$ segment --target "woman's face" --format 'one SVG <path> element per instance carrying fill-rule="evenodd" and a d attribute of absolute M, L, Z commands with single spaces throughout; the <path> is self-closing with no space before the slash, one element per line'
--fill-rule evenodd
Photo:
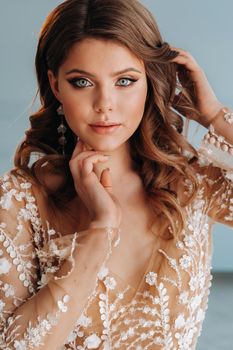
<path fill-rule="evenodd" d="M 135 131 L 140 123 L 143 115 L 147 93 L 147 80 L 143 61 L 139 60 L 128 48 L 115 41 L 87 38 L 72 47 L 66 60 L 59 68 L 58 76 L 56 78 L 51 71 L 48 71 L 48 75 L 52 89 L 56 97 L 63 106 L 65 117 L 69 126 L 75 134 L 92 148 L 98 151 L 112 151 L 126 143 L 127 141 Z M 92 128 L 95 123 L 120 124 L 118 127 L 112 128 L 108 127 Z"/>

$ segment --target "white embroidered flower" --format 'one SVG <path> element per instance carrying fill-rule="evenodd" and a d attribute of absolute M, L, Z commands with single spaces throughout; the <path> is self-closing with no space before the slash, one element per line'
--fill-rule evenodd
<path fill-rule="evenodd" d="M 158 298 L 157 296 L 152 299 L 153 303 L 153 304 L 158 305 L 160 302 L 159 296 Z"/>
<path fill-rule="evenodd" d="M 24 197 L 25 199 L 25 193 L 23 192 L 19 192 L 21 193 L 17 193 L 16 192 L 15 197 L 17 201 L 21 201 Z"/>
<path fill-rule="evenodd" d="M 183 304 L 187 304 L 188 303 L 188 299 L 189 293 L 187 291 L 183 291 L 185 292 L 180 293 L 179 298 L 179 303 Z"/>
<path fill-rule="evenodd" d="M 10 178 L 8 174 L 3 174 L 2 179 L 4 183 L 5 181 L 8 185 L 9 183 L 6 182 L 10 179 L 8 178 Z"/>
<path fill-rule="evenodd" d="M 78 321 L 78 325 L 82 326 L 82 327 L 86 328 L 91 325 L 92 321 L 92 318 L 90 317 L 88 317 L 82 314 L 79 319 Z"/>
<path fill-rule="evenodd" d="M 31 215 L 30 211 L 26 210 L 25 208 L 21 208 L 19 211 L 19 216 L 23 218 L 25 221 L 29 221 L 31 216 Z"/>
<path fill-rule="evenodd" d="M 196 200 L 194 203 L 193 208 L 196 210 L 203 209 L 204 204 L 205 206 L 205 201 L 203 200 Z"/>
<path fill-rule="evenodd" d="M 14 189 L 11 190 L 5 194 L 3 195 L 2 196 L 0 200 L 0 205 L 2 208 L 7 210 L 10 209 L 12 202 L 12 198 L 13 196 L 16 192 L 16 190 L 12 190 Z"/>
<path fill-rule="evenodd" d="M 16 225 L 18 226 L 16 227 L 18 231 L 22 231 L 23 227 L 23 225 L 22 224 L 18 224 L 20 225 Z"/>
<path fill-rule="evenodd" d="M 68 308 L 63 301 L 59 300 L 57 303 L 59 310 L 64 313 L 67 312 Z"/>
<path fill-rule="evenodd" d="M 12 264 L 5 258 L 1 258 L 0 261 L 0 275 L 3 274 L 5 274 L 9 272 L 11 268 Z"/>
<path fill-rule="evenodd" d="M 191 333 L 184 333 L 186 334 L 180 333 L 176 333 L 175 336 L 178 341 L 179 349 L 185 350 L 189 350 L 190 349 L 191 341 L 192 343 L 192 338 Z"/>
<path fill-rule="evenodd" d="M 146 276 L 146 283 L 147 283 L 151 286 L 156 285 L 157 281 L 157 274 L 153 272 L 149 272 Z"/>
<path fill-rule="evenodd" d="M 84 346 L 85 346 L 89 349 L 97 349 L 99 346 L 101 342 L 101 340 L 94 332 L 93 334 L 87 337 L 84 342 Z"/>
<path fill-rule="evenodd" d="M 194 230 L 193 226 L 189 223 L 188 225 L 188 229 L 191 231 L 195 231 Z"/>
<path fill-rule="evenodd" d="M 39 322 L 38 326 L 34 327 L 32 327 L 30 323 L 29 326 L 27 328 L 28 337 L 30 344 L 31 348 L 36 347 L 41 344 L 42 337 L 42 333 L 40 327 L 40 323 Z"/>
<path fill-rule="evenodd" d="M 109 289 L 112 290 L 116 287 L 116 282 L 114 278 L 109 276 L 108 275 L 104 281 L 105 286 Z"/>
<path fill-rule="evenodd" d="M 23 183 L 21 183 L 20 186 L 22 189 L 28 189 L 32 186 L 31 183 L 27 182 Z"/>
<path fill-rule="evenodd" d="M 16 340 L 15 342 L 14 340 L 14 349 L 17 350 L 27 350 L 28 348 L 25 340 L 19 340 L 21 341 Z"/>
<path fill-rule="evenodd" d="M 202 322 L 204 320 L 205 316 L 205 314 L 203 310 L 201 309 L 199 309 L 197 313 L 196 320 L 198 322 Z"/>
<path fill-rule="evenodd" d="M 162 345 L 163 343 L 163 339 L 160 337 L 155 337 L 155 339 L 153 341 L 154 344 L 157 345 Z"/>
<path fill-rule="evenodd" d="M 134 330 L 133 326 L 132 328 L 131 326 L 128 330 L 128 335 L 132 337 L 135 333 Z"/>
<path fill-rule="evenodd" d="M 109 309 L 110 311 L 114 311 L 116 309 L 116 305 L 112 303 L 111 305 L 110 303 Z"/>
<path fill-rule="evenodd" d="M 146 305 L 147 306 L 144 306 L 142 311 L 146 314 L 148 314 L 150 311 L 150 307 Z"/>
<path fill-rule="evenodd" d="M 198 287 L 198 282 L 197 277 L 194 276 L 190 278 L 189 284 L 191 291 L 195 291 Z"/>
<path fill-rule="evenodd" d="M 117 295 L 117 296 L 119 299 L 123 299 L 124 298 L 124 294 L 121 292 L 120 291 Z"/>
<path fill-rule="evenodd" d="M 77 336 L 77 335 L 75 331 L 73 331 L 69 334 L 68 338 L 67 342 L 68 340 L 68 343 L 74 342 Z"/>
<path fill-rule="evenodd" d="M 200 306 L 202 300 L 202 296 L 201 295 L 197 295 L 195 296 L 191 299 L 191 300 L 190 304 L 193 312 L 194 311 Z"/>
<path fill-rule="evenodd" d="M 184 249 L 184 245 L 183 242 L 179 241 L 176 243 L 177 248 L 180 249 Z"/>
<path fill-rule="evenodd" d="M 187 255 L 183 255 L 179 260 L 179 262 L 181 266 L 181 268 L 186 270 L 187 269 L 191 266 L 191 261 L 192 261 L 191 257 Z"/>
<path fill-rule="evenodd" d="M 5 294 L 5 297 L 10 297 L 15 295 L 14 287 L 13 286 L 6 283 L 5 283 L 2 289 Z"/>
<path fill-rule="evenodd" d="M 140 338 L 143 342 L 143 340 L 147 339 L 147 337 L 146 333 L 142 333 L 140 334 Z"/>
<path fill-rule="evenodd" d="M 41 329 L 41 330 L 43 333 L 44 336 L 50 329 L 51 331 L 52 326 L 49 322 L 49 321 L 45 319 L 46 320 L 42 320 L 40 325 Z"/>
<path fill-rule="evenodd" d="M 5 304 L 1 299 L 0 302 L 0 313 L 3 311 Z"/>
<path fill-rule="evenodd" d="M 195 242 L 194 241 L 193 237 L 189 235 L 187 235 L 186 237 L 185 235 L 184 242 L 185 246 L 189 248 L 192 248 L 193 247 Z"/>
<path fill-rule="evenodd" d="M 56 231 L 53 229 L 49 229 L 48 231 L 48 235 L 51 236 L 56 234 Z"/>
<path fill-rule="evenodd" d="M 178 329 L 182 329 L 180 328 L 184 327 L 185 323 L 186 322 L 183 314 L 181 314 L 176 318 L 175 323 L 175 328 Z"/>
<path fill-rule="evenodd" d="M 102 280 L 107 276 L 109 271 L 107 267 L 103 266 L 102 267 L 99 272 L 98 274 L 98 278 L 101 280 Z"/>
<path fill-rule="evenodd" d="M 130 320 L 127 318 L 125 319 L 123 320 L 125 321 L 123 321 L 125 325 L 129 325 L 130 324 Z"/>
<path fill-rule="evenodd" d="M 147 290 L 143 292 L 143 298 L 151 297 L 150 296 L 150 294 L 148 290 Z"/>
<path fill-rule="evenodd" d="M 34 197 L 33 196 L 29 196 L 28 194 L 27 199 L 27 201 L 30 203 L 35 203 L 36 201 Z M 37 208 L 35 207 L 34 207 L 35 209 Z"/>

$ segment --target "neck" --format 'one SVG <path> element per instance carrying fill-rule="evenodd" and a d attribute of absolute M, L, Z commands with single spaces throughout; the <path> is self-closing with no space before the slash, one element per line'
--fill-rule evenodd
<path fill-rule="evenodd" d="M 113 185 L 113 187 L 119 185 L 126 176 L 131 175 L 136 172 L 133 169 L 133 162 L 130 156 L 129 145 L 130 144 L 126 143 L 119 148 L 113 151 L 108 151 L 103 153 L 109 155 L 109 159 L 107 162 L 95 164 L 94 166 L 94 170 L 98 177 L 99 178 L 100 178 L 101 172 L 106 168 L 110 168 Z"/>

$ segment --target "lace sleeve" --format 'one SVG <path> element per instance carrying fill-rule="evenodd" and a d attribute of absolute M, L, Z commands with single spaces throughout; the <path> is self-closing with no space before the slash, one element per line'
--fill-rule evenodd
<path fill-rule="evenodd" d="M 99 271 L 108 258 L 115 241 L 116 232 L 110 228 L 86 230 L 69 236 L 52 239 L 44 245 L 40 244 L 41 238 L 45 233 L 41 225 L 41 220 L 38 214 L 37 205 L 33 194 L 32 185 L 25 177 L 11 173 L 0 177 L 0 349 L 9 350 L 26 350 L 30 349 L 51 350 L 58 349 L 65 341 L 94 295 Z M 92 251 L 92 258 L 89 257 Z"/>
<path fill-rule="evenodd" d="M 0 344 L 4 342 L 3 338 L 7 323 L 14 321 L 10 317 L 13 312 L 17 308 L 34 294 L 36 290 L 36 283 L 38 276 L 38 271 L 35 250 L 32 237 L 32 228 L 30 222 L 33 215 L 34 205 L 34 199 L 31 195 L 30 189 L 31 185 L 28 181 L 19 182 L 17 178 L 10 174 L 6 174 L 0 178 Z M 12 339 L 15 337 L 12 333 Z"/>
<path fill-rule="evenodd" d="M 215 221 L 225 224 L 233 228 L 233 144 L 227 142 L 223 136 L 215 132 L 213 125 L 210 125 L 208 132 L 205 134 L 198 151 L 199 157 L 197 166 L 198 168 L 197 172 L 206 186 L 206 195 L 208 199 L 209 205 L 208 215 Z M 229 124 L 232 124 L 233 113 L 229 112 L 224 115 L 228 120 Z M 229 125 L 229 128 L 232 128 L 232 135 L 233 133 L 233 125 Z"/>

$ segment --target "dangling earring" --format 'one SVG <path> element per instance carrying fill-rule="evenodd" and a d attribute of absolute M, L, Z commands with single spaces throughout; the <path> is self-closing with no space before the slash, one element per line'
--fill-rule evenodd
<path fill-rule="evenodd" d="M 65 145 L 67 141 L 65 136 L 64 136 L 67 129 L 64 124 L 64 112 L 63 107 L 61 104 L 57 109 L 57 114 L 61 116 L 61 123 L 57 129 L 58 133 L 61 135 L 58 140 L 59 143 L 62 147 L 62 154 L 65 155 Z"/>

